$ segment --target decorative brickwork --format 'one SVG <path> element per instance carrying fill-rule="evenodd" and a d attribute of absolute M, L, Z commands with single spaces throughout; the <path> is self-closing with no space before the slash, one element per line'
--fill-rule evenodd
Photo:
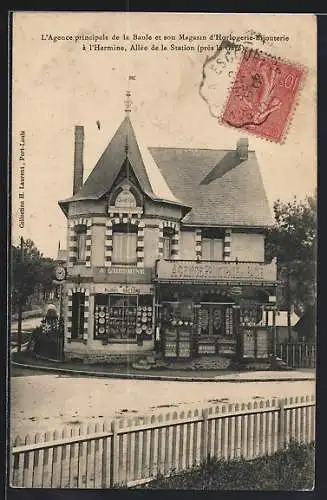
<path fill-rule="evenodd" d="M 225 261 L 229 261 L 231 258 L 231 233 L 232 233 L 231 229 L 226 229 L 225 231 L 224 240 L 223 259 Z"/>
<path fill-rule="evenodd" d="M 84 313 L 83 336 L 83 340 L 87 341 L 88 337 L 88 329 L 89 307 L 89 290 L 85 288 L 81 287 L 73 287 L 68 289 L 68 309 L 66 327 L 66 338 L 70 341 L 72 334 L 72 302 L 74 293 L 84 293 Z"/>
<path fill-rule="evenodd" d="M 197 259 L 201 259 L 202 255 L 202 230 L 198 228 L 198 229 L 195 230 L 195 247 L 196 257 Z"/>
<path fill-rule="evenodd" d="M 76 226 L 86 226 L 86 240 L 85 263 L 86 267 L 91 267 L 91 258 L 92 236 L 92 219 L 88 218 L 77 218 L 75 219 L 71 219 L 69 225 L 69 238 L 68 267 L 73 267 L 77 260 L 77 250 L 78 252 L 77 243 L 77 239 Z"/>
<path fill-rule="evenodd" d="M 124 212 L 109 212 L 109 217 L 106 221 L 105 238 L 105 267 L 112 267 L 113 234 L 113 226 L 116 224 L 129 224 L 137 226 L 137 267 L 144 268 L 144 223 L 141 219 L 141 214 L 138 210 L 138 212 L 122 213 Z"/>
<path fill-rule="evenodd" d="M 158 253 L 158 257 L 159 259 L 163 257 L 163 252 L 164 228 L 170 228 L 174 230 L 174 233 L 172 237 L 171 256 L 172 259 L 179 259 L 179 250 L 180 232 L 180 228 L 179 223 L 172 221 L 162 221 L 159 225 L 159 230 Z"/>

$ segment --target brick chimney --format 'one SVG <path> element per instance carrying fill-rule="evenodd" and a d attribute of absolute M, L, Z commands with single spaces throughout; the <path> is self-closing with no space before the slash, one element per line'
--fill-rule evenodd
<path fill-rule="evenodd" d="M 75 132 L 74 155 L 74 166 L 73 189 L 73 195 L 79 191 L 83 184 L 83 173 L 84 169 L 83 160 L 84 138 L 84 127 L 77 125 L 75 128 Z"/>
<path fill-rule="evenodd" d="M 240 160 L 244 160 L 248 159 L 248 138 L 241 138 L 237 141 L 236 150 Z"/>

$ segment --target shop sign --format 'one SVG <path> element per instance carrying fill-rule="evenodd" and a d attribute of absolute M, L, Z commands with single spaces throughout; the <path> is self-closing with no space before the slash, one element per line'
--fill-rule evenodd
<path fill-rule="evenodd" d="M 217 281 L 221 280 L 232 281 L 246 280 L 253 281 L 276 281 L 276 264 L 273 262 L 269 264 L 250 262 L 222 262 L 224 261 L 211 262 L 199 261 L 201 262 L 187 261 L 172 261 L 158 260 L 157 275 L 159 280 L 195 280 Z"/>
<path fill-rule="evenodd" d="M 129 285 L 118 284 L 114 284 L 110 286 L 107 286 L 95 284 L 91 288 L 92 293 L 104 293 L 127 294 L 133 294 L 144 295 L 148 294 L 152 295 L 154 290 L 153 291 L 153 287 L 144 285 L 135 286 Z"/>
<path fill-rule="evenodd" d="M 97 268 L 97 271 L 101 273 L 105 273 L 110 274 L 114 273 L 115 274 L 127 274 L 140 275 L 144 275 L 144 268 L 138 268 L 134 266 L 120 266 L 122 267 L 116 266 L 112 266 L 108 267 L 103 267 Z"/>

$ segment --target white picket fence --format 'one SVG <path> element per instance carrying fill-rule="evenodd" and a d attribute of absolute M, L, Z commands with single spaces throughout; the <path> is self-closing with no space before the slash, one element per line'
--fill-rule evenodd
<path fill-rule="evenodd" d="M 77 428 L 65 429 L 61 432 L 48 432 L 43 436 L 37 434 L 32 437 L 28 435 L 24 439 L 16 438 L 13 444 L 10 468 L 11 476 L 12 487 L 57 488 L 107 488 L 143 484 L 160 475 L 168 475 L 174 471 L 180 471 L 198 465 L 209 457 L 230 459 L 241 457 L 249 460 L 282 449 L 293 439 L 299 442 L 309 443 L 315 440 L 315 397 L 312 395 L 238 404 L 220 405 L 207 408 L 135 418 L 118 420 Z"/>

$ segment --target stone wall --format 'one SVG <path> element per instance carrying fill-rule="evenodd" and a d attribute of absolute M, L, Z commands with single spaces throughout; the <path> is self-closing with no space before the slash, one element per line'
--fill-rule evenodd
<path fill-rule="evenodd" d="M 101 341 L 91 341 L 86 344 L 79 342 L 72 341 L 70 344 L 66 342 L 64 347 L 65 357 L 66 360 L 81 360 L 87 364 L 105 363 L 110 364 L 132 363 L 143 358 L 148 354 L 153 353 L 154 345 L 154 341 L 144 341 L 142 346 L 135 344 L 114 343 L 112 344 L 103 345 Z"/>

